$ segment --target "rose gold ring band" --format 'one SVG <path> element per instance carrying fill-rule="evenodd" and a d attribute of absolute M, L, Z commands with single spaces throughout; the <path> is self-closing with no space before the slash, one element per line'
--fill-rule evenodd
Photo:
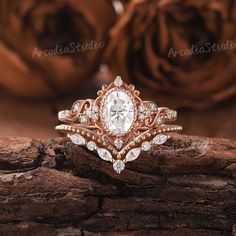
<path fill-rule="evenodd" d="M 114 82 L 108 85 L 104 85 L 98 92 L 98 97 L 95 99 L 77 100 L 72 106 L 71 110 L 63 110 L 58 113 L 58 118 L 63 124 L 57 126 L 56 130 L 67 133 L 69 138 L 74 144 L 86 146 L 91 151 L 96 151 L 99 157 L 104 160 L 113 163 L 114 170 L 119 174 L 125 167 L 125 163 L 135 160 L 139 155 L 141 151 L 149 151 L 153 145 L 160 145 L 166 142 L 169 137 L 168 133 L 174 132 L 182 130 L 182 127 L 177 125 L 167 125 L 166 123 L 177 120 L 177 112 L 166 107 L 158 107 L 153 101 L 142 101 L 138 92 L 133 85 L 129 85 L 123 82 L 119 75 Z"/>

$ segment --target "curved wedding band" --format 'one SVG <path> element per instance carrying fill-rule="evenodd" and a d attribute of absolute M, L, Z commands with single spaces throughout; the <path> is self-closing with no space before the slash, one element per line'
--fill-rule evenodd
<path fill-rule="evenodd" d="M 134 85 L 128 85 L 122 81 L 121 77 L 117 76 L 114 82 L 108 85 L 103 85 L 102 90 L 98 90 L 98 97 L 95 99 L 77 100 L 72 106 L 71 110 L 63 110 L 58 113 L 58 118 L 63 124 L 56 126 L 56 130 L 67 133 L 68 136 L 74 144 L 86 146 L 91 151 L 96 151 L 101 159 L 111 162 L 115 171 L 119 174 L 125 167 L 125 163 L 137 159 L 141 151 L 149 151 L 152 145 L 161 145 L 170 137 L 166 133 L 182 130 L 182 127 L 177 125 L 167 125 L 166 123 L 173 121 L 177 119 L 177 112 L 165 107 L 158 107 L 153 101 L 142 101 L 139 96 L 139 91 L 135 90 Z"/>

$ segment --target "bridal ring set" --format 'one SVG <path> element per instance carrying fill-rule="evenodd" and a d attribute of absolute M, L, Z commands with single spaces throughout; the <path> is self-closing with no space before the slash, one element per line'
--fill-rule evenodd
<path fill-rule="evenodd" d="M 58 113 L 58 118 L 63 124 L 56 126 L 56 130 L 66 133 L 68 137 L 74 144 L 84 146 L 91 151 L 96 151 L 99 157 L 105 161 L 111 162 L 115 171 L 119 173 L 124 170 L 126 163 L 137 159 L 142 151 L 146 152 L 150 150 L 153 145 L 160 145 L 166 142 L 169 137 L 168 133 L 182 130 L 182 126 L 166 124 L 177 119 L 177 112 L 165 107 L 158 107 L 153 101 L 142 101 L 139 96 L 139 91 L 135 90 L 134 85 L 129 85 L 123 82 L 120 76 L 117 76 L 115 80 L 108 85 L 103 85 L 101 90 L 97 92 L 98 97 L 95 99 L 77 100 L 72 106 L 71 110 L 63 110 Z"/>

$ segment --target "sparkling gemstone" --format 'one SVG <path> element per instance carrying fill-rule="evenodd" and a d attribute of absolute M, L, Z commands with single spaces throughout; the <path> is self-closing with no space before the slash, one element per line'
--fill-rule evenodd
<path fill-rule="evenodd" d="M 141 121 L 148 117 L 153 113 L 149 106 L 149 104 L 141 104 L 138 109 L 139 111 L 139 115 L 138 117 L 140 121 L 141 119 Z"/>
<path fill-rule="evenodd" d="M 97 121 L 99 117 L 99 113 L 97 112 L 99 112 L 99 108 L 97 106 L 93 106 L 93 107 L 86 110 L 86 115 L 90 118 L 95 122 Z"/>
<path fill-rule="evenodd" d="M 123 143 L 124 142 L 120 139 L 116 139 L 114 142 L 115 147 L 119 149 L 122 147 Z"/>
<path fill-rule="evenodd" d="M 175 117 L 176 117 L 177 113 L 177 112 L 173 110 L 170 110 L 167 112 L 167 116 L 170 120 L 171 119 Z"/>
<path fill-rule="evenodd" d="M 141 115 L 140 113 L 138 117 L 141 122 L 143 120 L 147 117 L 145 115 L 141 113 Z"/>
<path fill-rule="evenodd" d="M 91 151 L 95 150 L 96 148 L 96 143 L 93 141 L 89 141 L 87 144 L 87 148 Z"/>
<path fill-rule="evenodd" d="M 92 109 L 91 118 L 95 123 L 99 118 L 99 108 L 97 106 L 93 106 Z"/>
<path fill-rule="evenodd" d="M 153 102 L 149 102 L 148 107 L 149 105 L 149 108 L 152 113 L 157 111 L 157 105 Z"/>
<path fill-rule="evenodd" d="M 168 138 L 168 136 L 163 134 L 159 134 L 155 136 L 152 141 L 153 143 L 158 145 L 162 144 L 166 142 Z"/>
<path fill-rule="evenodd" d="M 85 145 L 86 144 L 86 140 L 83 138 L 85 137 L 83 137 L 79 134 L 73 134 L 69 135 L 69 137 L 72 142 L 77 145 Z"/>
<path fill-rule="evenodd" d="M 85 112 L 85 114 L 89 117 L 91 117 L 91 113 L 92 113 L 91 109 L 87 109 Z"/>
<path fill-rule="evenodd" d="M 150 116 L 152 114 L 151 110 L 147 108 L 145 111 L 145 113 L 146 117 Z"/>
<path fill-rule="evenodd" d="M 99 110 L 98 106 L 93 106 L 92 109 L 93 114 L 94 113 L 98 113 L 99 111 Z"/>
<path fill-rule="evenodd" d="M 98 154 L 100 157 L 102 159 L 106 161 L 108 161 L 112 162 L 112 157 L 111 153 L 107 150 L 103 148 L 98 148 L 97 150 Z"/>
<path fill-rule="evenodd" d="M 121 91 L 123 90 L 115 89 L 117 90 L 113 90 L 105 97 L 102 109 L 102 114 L 103 120 L 105 127 L 110 133 L 115 135 L 117 136 L 121 136 L 125 134 L 129 131 L 132 126 L 135 119 L 135 106 L 131 98 L 131 94 L 130 96 L 128 92 Z"/>
<path fill-rule="evenodd" d="M 121 80 L 121 76 L 117 76 L 114 82 L 115 86 L 120 87 L 123 83 L 122 78 Z"/>
<path fill-rule="evenodd" d="M 87 115 L 83 114 L 81 114 L 79 118 L 80 123 L 84 124 L 87 123 L 88 119 Z"/>
<path fill-rule="evenodd" d="M 121 160 L 117 160 L 113 163 L 113 167 L 115 171 L 119 174 L 120 174 L 120 172 L 124 170 L 125 166 L 125 163 Z"/>
<path fill-rule="evenodd" d="M 78 111 L 80 109 L 81 105 L 78 101 L 75 105 L 74 103 L 73 109 L 74 111 Z"/>
<path fill-rule="evenodd" d="M 164 122 L 162 117 L 160 116 L 158 117 L 157 118 L 156 122 L 158 125 L 162 125 Z"/>
<path fill-rule="evenodd" d="M 59 120 L 63 119 L 67 119 L 69 116 L 70 111 L 68 110 L 62 110 L 64 111 L 60 111 L 58 114 L 58 118 Z"/>
<path fill-rule="evenodd" d="M 135 149 L 131 149 L 127 154 L 125 160 L 128 162 L 132 161 L 138 158 L 139 155 L 141 150 L 140 148 L 133 148 Z"/>
<path fill-rule="evenodd" d="M 150 142 L 146 141 L 142 143 L 142 150 L 147 151 L 149 151 L 151 149 L 151 145 Z"/>
<path fill-rule="evenodd" d="M 139 109 L 139 112 L 144 113 L 146 108 L 145 107 L 143 104 L 141 104 L 138 109 Z"/>
<path fill-rule="evenodd" d="M 93 114 L 91 117 L 91 119 L 94 121 L 92 122 L 96 122 L 99 118 L 98 114 Z"/>

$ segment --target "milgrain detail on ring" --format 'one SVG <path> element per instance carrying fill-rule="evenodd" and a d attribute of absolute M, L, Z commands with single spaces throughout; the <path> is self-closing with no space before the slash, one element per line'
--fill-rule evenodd
<path fill-rule="evenodd" d="M 58 113 L 58 119 L 66 124 L 56 125 L 56 130 L 67 133 L 69 139 L 76 145 L 86 146 L 91 151 L 96 151 L 98 155 L 102 160 L 113 163 L 113 168 L 117 173 L 121 173 L 125 168 L 126 163 L 137 159 L 142 151 L 147 152 L 151 149 L 153 145 L 160 145 L 165 143 L 169 137 L 168 133 L 182 130 L 182 127 L 177 125 L 168 125 L 164 123 L 176 120 L 177 116 L 177 112 L 164 107 L 158 107 L 154 102 L 148 101 L 142 101 L 139 96 L 139 91 L 137 91 L 133 85 L 128 85 L 122 81 L 121 77 L 118 75 L 114 82 L 108 85 L 103 85 L 101 90 L 98 91 L 98 96 L 95 100 L 91 99 L 81 100 L 76 101 L 72 106 L 71 110 L 65 110 Z"/>

